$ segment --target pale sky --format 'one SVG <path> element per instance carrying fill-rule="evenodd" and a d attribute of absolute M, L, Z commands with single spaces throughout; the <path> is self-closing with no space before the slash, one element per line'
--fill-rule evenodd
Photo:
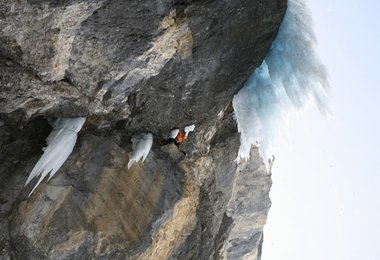
<path fill-rule="evenodd" d="M 334 113 L 330 118 L 323 118 L 316 108 L 311 108 L 298 115 L 292 115 L 289 131 L 290 144 L 284 141 L 279 142 L 274 152 L 276 159 L 273 169 L 273 185 L 271 193 L 272 205 L 264 232 L 263 260 L 380 260 L 380 74 L 380 0 L 309 0 L 308 5 L 311 10 L 319 43 L 318 48 L 320 56 L 330 73 L 332 89 L 331 103 Z"/>

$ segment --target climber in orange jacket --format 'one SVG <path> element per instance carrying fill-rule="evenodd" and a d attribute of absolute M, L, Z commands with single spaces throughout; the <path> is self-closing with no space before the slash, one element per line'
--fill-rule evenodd
<path fill-rule="evenodd" d="M 195 125 L 189 125 L 184 128 L 184 130 L 183 130 L 176 128 L 175 128 L 171 130 L 167 139 L 164 139 L 163 144 L 165 144 L 174 143 L 178 148 L 180 144 L 187 139 L 188 134 L 195 129 Z"/>
<path fill-rule="evenodd" d="M 179 130 L 177 135 L 174 139 L 174 143 L 178 146 L 184 141 L 187 139 L 187 134 L 186 136 L 185 132 L 180 129 L 177 130 Z"/>

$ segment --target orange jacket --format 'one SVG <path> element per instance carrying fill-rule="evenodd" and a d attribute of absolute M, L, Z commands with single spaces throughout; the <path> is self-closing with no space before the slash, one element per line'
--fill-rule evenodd
<path fill-rule="evenodd" d="M 185 131 L 180 130 L 179 131 L 175 139 L 179 144 L 183 142 L 185 140 L 186 140 L 187 137 L 185 133 L 183 132 Z"/>

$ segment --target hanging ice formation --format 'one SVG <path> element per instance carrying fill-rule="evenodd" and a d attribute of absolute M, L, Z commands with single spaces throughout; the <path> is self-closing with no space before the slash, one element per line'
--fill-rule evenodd
<path fill-rule="evenodd" d="M 85 122 L 86 118 L 84 117 L 77 118 L 60 118 L 52 123 L 53 129 L 52 131 L 46 139 L 47 147 L 43 148 L 44 152 L 40 159 L 35 166 L 29 176 L 27 180 L 25 186 L 35 177 L 40 177 L 37 183 L 32 190 L 29 195 L 29 197 L 46 176 L 50 173 L 48 180 L 49 181 L 59 169 L 63 164 L 72 152 L 76 142 L 77 138 L 77 134 L 80 130 Z"/>
<path fill-rule="evenodd" d="M 191 125 L 189 125 L 184 127 L 185 135 L 186 136 L 188 136 L 189 133 L 193 131 L 194 131 L 195 127 L 195 125 L 193 124 Z"/>
<path fill-rule="evenodd" d="M 129 155 L 128 169 L 136 162 L 140 161 L 140 160 L 144 161 L 149 153 L 153 143 L 153 137 L 152 133 L 140 133 L 142 134 L 133 135 L 132 138 L 132 149 L 133 151 Z"/>
<path fill-rule="evenodd" d="M 287 11 L 276 38 L 267 56 L 261 65 L 254 72 L 233 100 L 233 104 L 238 124 L 238 130 L 241 134 L 241 143 L 237 160 L 249 158 L 251 145 L 258 144 L 263 157 L 266 163 L 273 142 L 284 126 L 284 121 L 290 109 L 295 108 L 300 108 L 310 100 L 314 101 L 322 113 L 330 112 L 326 101 L 329 87 L 327 71 L 317 56 L 315 50 L 316 41 L 309 12 L 302 0 L 289 0 Z"/>

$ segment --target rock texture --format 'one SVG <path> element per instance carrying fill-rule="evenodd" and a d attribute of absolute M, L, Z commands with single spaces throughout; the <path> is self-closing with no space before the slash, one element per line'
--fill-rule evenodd
<path fill-rule="evenodd" d="M 271 180 L 256 149 L 252 149 L 251 160 L 240 165 L 235 164 L 239 142 L 230 101 L 252 71 L 264 58 L 276 34 L 286 8 L 286 0 L 237 0 L 223 1 L 135 0 L 131 1 L 113 0 L 22 0 L 12 1 L 0 0 L 0 259 L 260 259 L 262 230 L 270 204 L 268 196 Z M 88 118 L 72 154 L 52 180 L 39 186 L 30 198 L 26 197 L 33 185 L 23 187 L 28 175 L 40 156 L 51 128 L 46 118 L 84 116 Z M 128 155 L 131 150 L 130 136 L 139 132 L 152 132 L 154 136 L 153 148 L 144 163 L 138 163 L 127 169 Z M 196 130 L 180 148 L 186 155 L 173 145 L 161 145 L 162 136 L 173 127 L 181 127 L 192 123 L 196 124 Z"/>

